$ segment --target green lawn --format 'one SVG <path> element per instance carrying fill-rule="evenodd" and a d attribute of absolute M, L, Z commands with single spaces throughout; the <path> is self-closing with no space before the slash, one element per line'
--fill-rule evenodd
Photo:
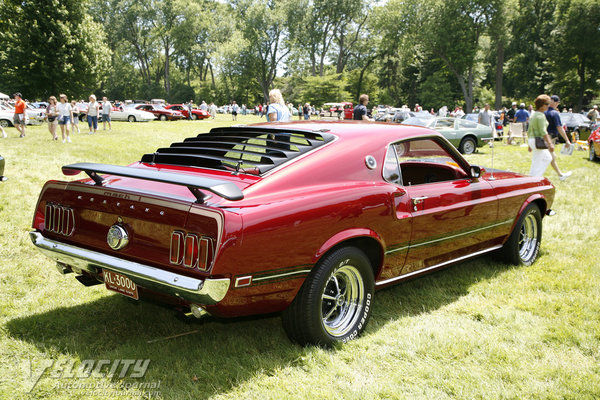
<path fill-rule="evenodd" d="M 571 156 L 560 156 L 560 166 L 574 175 L 562 183 L 549 167 L 546 173 L 557 187 L 555 203 L 556 216 L 544 219 L 544 235 L 540 257 L 532 267 L 511 267 L 485 256 L 376 293 L 372 318 L 364 336 L 337 349 L 304 348 L 291 344 L 285 335 L 278 316 L 223 321 L 212 319 L 186 321 L 169 309 L 146 303 L 138 303 L 107 291 L 102 285 L 86 288 L 69 275 L 60 276 L 52 263 L 35 249 L 28 238 L 34 206 L 44 181 L 64 178 L 59 167 L 65 164 L 85 161 L 124 165 L 139 159 L 142 154 L 214 127 L 232 123 L 229 116 L 220 115 L 216 121 L 193 121 L 137 123 L 114 123 L 112 132 L 100 130 L 97 135 L 75 134 L 71 144 L 52 142 L 45 126 L 29 128 L 27 138 L 18 140 L 15 128 L 6 129 L 10 138 L 0 140 L 0 154 L 7 158 L 6 181 L 0 187 L 0 398 L 140 398 L 139 392 L 117 384 L 160 383 L 157 398 L 174 399 L 308 398 L 313 399 L 485 399 L 508 398 L 594 399 L 600 396 L 600 268 L 598 245 L 600 219 L 595 208 L 598 197 L 600 163 L 586 161 L 587 152 L 576 152 Z M 77 365 L 83 360 L 151 359 L 145 378 L 56 378 L 46 373 L 31 393 L 30 363 L 35 372 L 46 358 Z M 496 144 L 494 167 L 521 172 L 528 172 L 531 158 L 526 148 Z M 475 165 L 490 166 L 491 149 L 486 147 L 468 158 Z M 80 387 L 84 385 L 112 384 L 114 392 L 101 393 Z M 238 123 L 257 122 L 258 117 L 240 117 Z"/>

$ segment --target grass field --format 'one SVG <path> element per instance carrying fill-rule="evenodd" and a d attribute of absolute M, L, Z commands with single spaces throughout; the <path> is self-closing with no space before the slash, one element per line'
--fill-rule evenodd
<path fill-rule="evenodd" d="M 544 235 L 539 260 L 531 267 L 511 267 L 485 256 L 376 293 L 372 318 L 363 337 L 336 349 L 304 348 L 291 344 L 284 333 L 278 316 L 230 320 L 185 320 L 169 309 L 146 303 L 139 304 L 107 291 L 102 285 L 86 288 L 69 275 L 58 274 L 53 263 L 36 250 L 28 238 L 34 206 L 44 181 L 64 178 L 59 167 L 65 164 L 84 161 L 126 165 L 148 152 L 216 126 L 231 125 L 230 116 L 219 115 L 218 120 L 113 124 L 113 131 L 99 131 L 97 135 L 75 134 L 71 144 L 52 142 L 45 126 L 29 128 L 27 138 L 18 139 L 15 128 L 7 128 L 9 138 L 0 140 L 0 154 L 6 158 L 8 181 L 0 185 L 0 399 L 42 398 L 63 399 L 81 398 L 248 399 L 286 398 L 329 399 L 591 399 L 600 398 L 600 277 L 598 197 L 600 164 L 586 161 L 586 151 L 560 157 L 560 166 L 574 175 L 562 183 L 549 167 L 546 174 L 556 184 L 555 216 L 544 220 Z M 60 366 L 91 360 L 151 359 L 143 379 L 94 376 L 88 379 L 60 377 Z M 494 167 L 521 172 L 529 171 L 530 155 L 525 148 L 496 143 Z M 490 166 L 491 152 L 487 147 L 467 158 L 476 165 Z M 47 360 L 56 360 L 31 391 L 37 373 Z M 258 122 L 258 117 L 240 117 L 238 123 Z M 141 394 L 134 384 L 147 383 Z"/>

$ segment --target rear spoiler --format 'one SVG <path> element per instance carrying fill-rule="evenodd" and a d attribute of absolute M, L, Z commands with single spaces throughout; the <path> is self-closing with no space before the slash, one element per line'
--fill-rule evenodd
<path fill-rule="evenodd" d="M 244 198 L 241 189 L 232 182 L 208 178 L 199 177 L 191 175 L 159 171 L 132 167 L 92 163 L 78 163 L 67 165 L 62 167 L 62 172 L 67 176 L 76 175 L 83 171 L 98 185 L 103 186 L 104 180 L 99 173 L 173 184 L 187 187 L 197 199 L 200 204 L 205 201 L 205 195 L 198 189 L 204 189 L 228 200 L 240 200 Z"/>

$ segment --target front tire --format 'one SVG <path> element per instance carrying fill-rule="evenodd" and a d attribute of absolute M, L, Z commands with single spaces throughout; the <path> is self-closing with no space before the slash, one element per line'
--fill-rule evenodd
<path fill-rule="evenodd" d="M 192 120 L 194 120 L 194 121 L 198 119 L 198 116 L 196 114 L 192 114 Z"/>
<path fill-rule="evenodd" d="M 11 126 L 10 122 L 7 120 L 0 120 L 0 126 L 3 128 L 7 128 Z"/>
<path fill-rule="evenodd" d="M 535 261 L 538 255 L 542 237 L 542 218 L 540 208 L 535 204 L 529 204 L 525 209 L 519 218 L 509 238 L 502 248 L 501 253 L 503 259 L 508 262 L 515 265 L 524 265 L 529 266 Z"/>
<path fill-rule="evenodd" d="M 354 339 L 363 332 L 371 314 L 374 291 L 374 277 L 370 261 L 362 251 L 354 247 L 343 247 L 326 256 L 317 264 L 304 283 L 296 297 L 289 307 L 283 312 L 282 319 L 284 329 L 291 340 L 301 345 L 315 345 L 327 347 Z"/>
<path fill-rule="evenodd" d="M 476 148 L 476 140 L 471 137 L 466 137 L 461 140 L 459 147 L 459 151 L 463 154 L 472 154 L 475 152 Z"/>
<path fill-rule="evenodd" d="M 161 121 L 165 121 L 167 120 L 167 116 L 163 114 L 162 113 L 159 117 L 160 122 Z"/>
<path fill-rule="evenodd" d="M 136 117 L 134 115 L 130 115 L 129 117 L 128 115 L 128 121 L 131 122 L 136 122 Z"/>

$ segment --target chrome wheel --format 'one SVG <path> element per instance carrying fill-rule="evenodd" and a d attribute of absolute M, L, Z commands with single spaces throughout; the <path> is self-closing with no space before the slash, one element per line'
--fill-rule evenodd
<path fill-rule="evenodd" d="M 464 138 L 461 143 L 460 145 L 460 149 L 459 150 L 464 154 L 472 154 L 475 152 L 476 148 L 476 142 L 471 138 Z"/>
<path fill-rule="evenodd" d="M 334 337 L 340 337 L 346 335 L 355 325 L 362 315 L 362 305 L 364 304 L 365 294 L 364 282 L 358 269 L 350 265 L 344 265 L 333 272 L 325 286 L 324 292 L 321 299 L 322 301 L 321 307 L 323 326 L 327 333 Z"/>
<path fill-rule="evenodd" d="M 530 213 L 525 218 L 521 227 L 519 235 L 518 243 L 519 255 L 521 259 L 526 262 L 537 252 L 538 240 L 538 222 L 535 216 Z"/>
<path fill-rule="evenodd" d="M 595 161 L 597 157 L 595 153 L 594 143 L 593 142 L 589 142 L 589 160 L 591 161 Z"/>
<path fill-rule="evenodd" d="M 282 320 L 284 328 L 290 339 L 302 345 L 311 344 L 328 347 L 338 343 L 344 343 L 357 337 L 364 331 L 370 317 L 374 293 L 374 278 L 373 271 L 370 261 L 363 251 L 355 247 L 348 246 L 339 248 L 325 255 L 313 269 L 290 305 L 282 314 Z"/>

